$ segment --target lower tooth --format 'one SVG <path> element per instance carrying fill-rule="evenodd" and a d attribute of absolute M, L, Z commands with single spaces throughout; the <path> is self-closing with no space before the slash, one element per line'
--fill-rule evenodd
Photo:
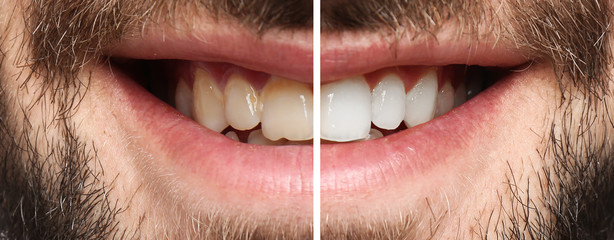
<path fill-rule="evenodd" d="M 412 127 L 427 122 L 433 118 L 435 111 L 438 86 L 438 77 L 435 70 L 430 70 L 423 75 L 412 89 L 407 93 L 406 98 L 405 124 L 409 127 Z"/>
<path fill-rule="evenodd" d="M 197 69 L 194 74 L 194 82 L 193 86 L 194 96 L 194 117 L 197 122 L 206 127 L 214 131 L 220 132 L 225 129 L 228 125 L 225 118 L 223 98 L 222 92 L 221 92 L 213 78 L 209 73 L 201 69 Z"/>
<path fill-rule="evenodd" d="M 237 133 L 233 131 L 230 131 L 226 133 L 225 136 L 233 140 L 238 142 L 239 140 Z"/>
<path fill-rule="evenodd" d="M 276 140 L 278 141 L 273 141 L 268 139 L 263 135 L 262 130 L 258 129 L 259 130 L 254 130 L 249 134 L 247 142 L 248 144 L 261 145 L 282 145 L 284 144 L 288 141 L 284 139 Z"/>
<path fill-rule="evenodd" d="M 304 140 L 306 141 L 288 141 L 283 145 L 312 145 L 313 143 L 313 142 L 309 140 Z"/>
<path fill-rule="evenodd" d="M 384 136 L 379 130 L 375 129 L 371 129 L 369 132 L 369 135 L 364 139 L 360 141 L 364 141 L 376 139 L 380 138 Z"/>
<path fill-rule="evenodd" d="M 446 82 L 443 87 L 442 87 L 438 93 L 436 103 L 437 101 L 436 117 L 442 115 L 451 110 L 454 106 L 454 90 L 450 82 Z"/>
<path fill-rule="evenodd" d="M 176 89 L 175 96 L 175 105 L 176 109 L 184 115 L 190 118 L 192 118 L 193 101 L 193 95 L 192 91 L 188 86 L 182 78 L 178 82 Z"/>

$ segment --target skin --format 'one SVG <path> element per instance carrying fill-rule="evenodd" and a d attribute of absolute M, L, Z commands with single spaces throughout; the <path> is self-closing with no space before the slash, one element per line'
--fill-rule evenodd
<path fill-rule="evenodd" d="M 398 43 L 437 39 L 443 44 L 459 39 L 469 42 L 495 40 L 506 46 L 514 46 L 530 66 L 511 75 L 511 81 L 504 88 L 509 97 L 499 105 L 504 111 L 493 114 L 491 131 L 466 143 L 466 147 L 450 149 L 451 163 L 434 165 L 427 176 L 400 176 L 388 186 L 362 192 L 322 193 L 322 226 L 324 239 L 359 239 L 388 238 L 394 239 L 543 238 L 579 239 L 611 237 L 614 184 L 610 177 L 614 172 L 611 161 L 614 144 L 609 137 L 614 134 L 611 35 L 605 27 L 611 20 L 607 1 L 583 1 L 588 11 L 564 15 L 563 9 L 580 9 L 578 3 L 563 1 L 556 6 L 530 1 L 477 2 L 469 4 L 416 1 L 407 6 L 391 1 L 378 2 L 392 10 L 386 12 L 366 1 L 350 5 L 341 1 L 324 1 L 322 41 L 323 55 L 341 39 L 351 42 L 357 39 Z M 235 27 L 250 29 L 255 40 L 275 36 L 286 42 L 309 32 L 311 18 L 295 13 L 280 17 L 289 21 L 274 21 L 276 14 L 245 11 L 230 12 L 222 7 L 206 7 L 190 2 L 194 8 L 162 4 L 153 7 L 150 1 L 123 7 L 127 14 L 119 18 L 118 31 L 111 31 L 113 15 L 103 14 L 99 25 L 79 24 L 92 22 L 87 10 L 83 16 L 56 22 L 61 11 L 51 8 L 37 8 L 39 3 L 4 1 L 0 6 L 0 102 L 0 139 L 2 154 L 0 181 L 0 235 L 12 238 L 213 238 L 310 238 L 308 201 L 299 212 L 287 198 L 278 198 L 276 204 L 250 205 L 253 199 L 237 195 L 227 207 L 221 194 L 214 191 L 192 195 L 184 183 L 166 175 L 169 166 L 153 168 L 146 162 L 157 162 L 135 134 L 116 115 L 116 102 L 107 83 L 109 64 L 106 60 L 115 45 L 140 34 L 139 29 L 160 25 L 220 29 Z M 323 65 L 322 81 L 376 70 L 384 66 L 372 66 L 343 73 L 328 72 Z M 548 27 L 543 19 L 563 23 Z M 36 26 L 56 31 L 35 31 Z M 107 13 L 104 8 L 89 11 Z M 334 9 L 349 9 L 336 14 Z"/>

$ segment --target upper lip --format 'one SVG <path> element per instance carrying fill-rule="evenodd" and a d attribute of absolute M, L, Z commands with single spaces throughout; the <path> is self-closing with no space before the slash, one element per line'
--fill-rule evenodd
<path fill-rule="evenodd" d="M 231 25 L 223 25 L 223 27 L 206 27 L 196 30 L 188 28 L 181 28 L 164 25 L 154 25 L 145 30 L 142 36 L 122 39 L 121 43 L 108 49 L 105 54 L 111 56 L 135 59 L 177 59 L 208 62 L 223 62 L 230 63 L 253 70 L 265 72 L 299 81 L 312 82 L 313 68 L 312 31 L 296 31 L 292 32 L 276 30 L 271 30 L 260 35 L 242 27 Z"/>
<path fill-rule="evenodd" d="M 413 38 L 408 33 L 397 38 L 394 34 L 383 35 L 379 33 L 363 32 L 345 32 L 341 34 L 327 34 L 322 36 L 321 61 L 321 81 L 326 82 L 370 72 L 387 67 L 405 65 L 440 66 L 455 64 L 474 65 L 498 67 L 512 67 L 527 62 L 527 55 L 510 42 L 500 41 L 494 37 L 488 38 L 482 38 L 478 41 L 471 35 L 460 35 L 449 27 L 444 27 L 438 31 L 436 37 L 426 34 Z"/>

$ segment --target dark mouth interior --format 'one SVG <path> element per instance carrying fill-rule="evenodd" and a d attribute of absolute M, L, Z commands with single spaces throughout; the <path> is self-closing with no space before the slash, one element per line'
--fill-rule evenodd
<path fill-rule="evenodd" d="M 184 60 L 148 60 L 117 58 L 110 58 L 110 62 L 113 67 L 121 71 L 158 98 L 171 106 L 174 106 L 174 90 L 176 86 L 177 70 L 177 66 L 185 65 L 188 61 Z M 454 69 L 447 72 L 453 72 L 455 76 L 453 82 L 464 81 L 466 85 L 471 81 L 479 87 L 477 92 L 467 92 L 467 101 L 507 76 L 523 68 L 527 63 L 518 66 L 508 67 L 489 67 L 473 65 L 449 65 L 444 68 Z M 222 131 L 222 134 L 232 131 L 236 132 L 241 142 L 246 142 L 250 132 L 260 128 L 260 124 L 251 130 L 241 131 L 229 127 Z M 406 124 L 401 124 L 397 129 L 391 130 L 382 129 L 372 124 L 372 128 L 379 130 L 385 137 L 407 129 Z M 322 144 L 334 143 L 338 143 L 322 140 Z M 304 144 L 309 144 L 313 141 L 304 141 Z"/>

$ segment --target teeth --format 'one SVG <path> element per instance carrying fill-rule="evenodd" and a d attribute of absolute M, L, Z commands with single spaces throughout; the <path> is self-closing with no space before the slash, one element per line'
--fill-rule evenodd
<path fill-rule="evenodd" d="M 197 122 L 206 127 L 214 131 L 220 132 L 228 126 L 225 117 L 224 110 L 223 95 L 213 78 L 209 73 L 201 69 L 197 69 L 194 74 L 194 84 L 193 88 L 194 92 L 194 117 Z"/>
<path fill-rule="evenodd" d="M 444 114 L 449 111 L 454 107 L 454 90 L 450 82 L 446 82 L 442 88 L 440 90 L 437 95 L 437 101 L 436 99 L 437 104 L 436 115 L 434 116 L 439 116 Z"/>
<path fill-rule="evenodd" d="M 309 85 L 275 76 L 271 76 L 261 92 L 257 91 L 244 74 L 236 72 L 229 77 L 223 92 L 219 88 L 216 81 L 208 71 L 198 68 L 194 73 L 194 82 L 192 91 L 184 79 L 179 79 L 175 92 L 175 104 L 177 109 L 186 116 L 192 117 L 202 125 L 212 130 L 221 132 L 229 126 L 237 130 L 251 130 L 246 143 L 260 145 L 296 145 L 310 144 L 313 136 L 312 128 L 313 94 Z M 321 88 L 321 137 L 324 142 L 337 142 L 364 141 L 380 138 L 384 136 L 379 130 L 395 130 L 402 121 L 408 127 L 413 127 L 426 122 L 437 116 L 442 115 L 461 104 L 480 90 L 481 82 L 479 78 L 460 84 L 455 90 L 448 80 L 438 91 L 438 74 L 436 68 L 431 68 L 423 74 L 409 91 L 405 93 L 404 79 L 394 73 L 384 75 L 372 90 L 364 76 L 357 76 L 325 84 Z M 240 141 L 236 131 L 228 131 L 225 136 L 236 141 Z M 262 128 L 254 129 L 260 124 Z M 372 129 L 372 124 L 378 127 Z"/>
<path fill-rule="evenodd" d="M 225 136 L 229 138 L 238 142 L 239 140 L 239 138 L 236 132 L 232 131 L 230 131 L 226 133 Z"/>
<path fill-rule="evenodd" d="M 432 119 L 434 116 L 435 111 L 438 86 L 438 77 L 435 70 L 430 70 L 423 75 L 412 89 L 407 93 L 406 98 L 405 124 L 409 127 L 412 127 L 426 122 Z"/>
<path fill-rule="evenodd" d="M 284 139 L 277 140 L 279 141 L 274 141 L 270 140 L 263 135 L 263 131 L 259 129 L 258 130 L 254 130 L 249 134 L 247 142 L 248 144 L 261 145 L 282 145 L 284 144 L 288 141 Z"/>
<path fill-rule="evenodd" d="M 225 101 L 225 117 L 228 122 L 234 129 L 241 130 L 245 130 L 252 129 L 260 123 L 260 112 L 258 108 L 258 96 L 255 90 L 247 80 L 240 74 L 237 73 L 230 76 L 226 85 L 224 93 Z"/>
<path fill-rule="evenodd" d="M 405 94 L 403 81 L 395 74 L 389 74 L 382 79 L 373 90 L 372 95 L 372 121 L 374 125 L 383 129 L 396 129 L 403 120 L 405 113 Z"/>
<path fill-rule="evenodd" d="M 368 136 L 371 124 L 371 97 L 370 88 L 363 76 L 355 77 L 323 85 L 321 91 L 321 135 L 322 139 L 342 142 L 362 139 Z"/>
<path fill-rule="evenodd" d="M 192 91 L 188 86 L 182 78 L 178 82 L 175 94 L 175 105 L 176 109 L 184 115 L 190 118 L 192 117 L 193 101 L 193 95 Z"/>
<path fill-rule="evenodd" d="M 460 84 L 455 91 L 454 96 L 454 107 L 456 107 L 466 102 L 467 96 L 467 92 L 464 81 L 463 83 Z"/>
<path fill-rule="evenodd" d="M 273 77 L 264 88 L 262 93 L 263 101 L 262 128 L 263 133 L 268 139 L 275 140 L 282 138 L 295 141 L 308 140 L 312 138 L 313 134 L 313 119 L 312 115 L 313 109 L 313 95 L 312 91 L 307 84 L 281 78 Z"/>

